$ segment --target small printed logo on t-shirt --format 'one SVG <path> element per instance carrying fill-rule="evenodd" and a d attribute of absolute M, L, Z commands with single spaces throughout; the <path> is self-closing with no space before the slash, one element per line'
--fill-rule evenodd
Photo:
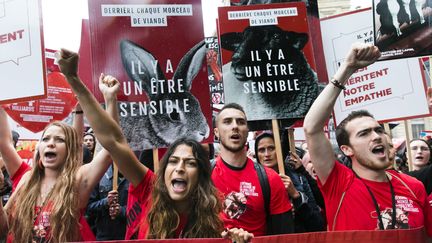
<path fill-rule="evenodd" d="M 253 184 L 249 182 L 240 182 L 240 192 L 241 192 L 248 196 L 258 196 L 258 193 L 255 192 L 256 188 L 256 187 L 251 185 Z"/>
<path fill-rule="evenodd" d="M 400 196 L 395 196 L 396 202 L 396 206 L 403 209 L 404 211 L 411 212 L 418 212 L 420 211 L 419 208 L 415 207 L 412 200 L 407 198 L 408 197 Z"/>

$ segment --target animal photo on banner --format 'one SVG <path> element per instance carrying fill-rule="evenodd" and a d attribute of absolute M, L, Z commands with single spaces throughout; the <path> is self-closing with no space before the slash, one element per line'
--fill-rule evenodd
<path fill-rule="evenodd" d="M 432 44 L 430 40 L 432 39 L 432 1 L 428 0 L 373 0 L 374 18 L 375 45 L 379 48 L 382 53 L 380 60 L 384 60 L 428 55 L 432 54 Z"/>
<path fill-rule="evenodd" d="M 225 98 L 225 103 L 234 102 L 244 106 L 248 120 L 299 118 L 303 117 L 318 94 L 318 81 L 310 37 L 305 4 L 301 2 L 291 3 L 255 5 L 219 8 L 219 24 L 222 55 Z"/>
<path fill-rule="evenodd" d="M 177 137 L 189 137 L 202 142 L 211 142 L 212 136 L 210 126 L 212 117 L 211 113 L 208 77 L 205 60 L 206 56 L 201 1 L 197 0 L 129 0 L 125 1 L 103 0 L 91 0 L 89 4 L 90 39 L 93 45 L 92 52 L 93 80 L 97 80 L 100 73 L 109 73 L 118 78 L 120 82 L 121 89 L 118 95 L 120 123 L 129 144 L 134 151 L 140 151 L 148 149 L 168 147 Z M 102 102 L 97 90 L 94 90 L 95 96 Z"/>

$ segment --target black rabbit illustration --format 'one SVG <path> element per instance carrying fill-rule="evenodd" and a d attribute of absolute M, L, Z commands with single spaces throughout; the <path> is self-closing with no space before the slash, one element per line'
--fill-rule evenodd
<path fill-rule="evenodd" d="M 175 90 L 175 92 L 166 92 L 167 86 L 163 87 L 165 91 L 161 91 L 163 86 L 157 86 L 157 89 L 151 87 L 150 80 L 166 80 L 165 76 L 162 71 L 159 65 L 155 66 L 156 60 L 154 56 L 148 51 L 134 43 L 124 39 L 120 44 L 121 54 L 123 65 L 130 79 L 141 84 L 150 102 L 160 105 L 159 110 L 164 111 L 154 114 L 148 113 L 147 115 L 139 116 L 120 116 L 120 121 L 121 125 L 130 145 L 133 150 L 140 150 L 158 147 L 167 147 L 179 137 L 188 137 L 200 141 L 208 137 L 210 130 L 205 117 L 202 112 L 200 104 L 196 97 L 190 91 L 193 80 L 201 69 L 205 55 L 205 42 L 201 41 L 189 50 L 182 58 L 172 78 L 176 82 L 180 82 L 179 86 L 183 90 Z M 167 100 L 187 100 L 187 105 L 183 102 L 178 102 L 175 106 L 165 107 Z M 140 66 L 140 72 L 136 72 L 131 65 L 132 62 Z M 168 82 L 164 82 L 166 86 Z"/>

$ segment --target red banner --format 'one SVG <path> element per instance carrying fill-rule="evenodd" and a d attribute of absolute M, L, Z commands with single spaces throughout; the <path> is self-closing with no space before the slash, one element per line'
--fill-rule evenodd
<path fill-rule="evenodd" d="M 211 112 L 207 71 L 204 65 L 205 53 L 201 0 L 128 0 L 124 1 L 102 0 L 91 0 L 89 4 L 89 20 L 91 33 L 93 82 L 97 83 L 99 75 L 103 72 L 117 77 L 121 83 L 121 90 L 118 95 L 120 103 L 119 107 L 120 123 L 131 148 L 136 151 L 146 149 L 167 147 L 179 137 L 189 137 L 201 142 L 211 142 L 212 138 L 210 126 L 212 117 Z M 97 97 L 99 92 L 94 91 Z"/>
<path fill-rule="evenodd" d="M 367 243 L 424 243 L 429 241 L 424 231 L 424 228 L 416 228 L 418 229 L 404 230 L 371 231 L 349 231 L 327 232 L 322 232 L 298 234 L 277 235 L 273 236 L 256 237 L 252 239 L 251 243 L 283 243 L 287 242 L 294 243 L 340 243 L 344 242 Z M 216 243 L 231 242 L 230 240 L 220 239 L 174 239 L 172 240 L 145 240 L 123 241 L 103 241 L 108 243 L 119 242 L 117 243 L 140 242 L 164 243 L 171 242 L 188 242 L 203 243 L 212 242 Z"/>

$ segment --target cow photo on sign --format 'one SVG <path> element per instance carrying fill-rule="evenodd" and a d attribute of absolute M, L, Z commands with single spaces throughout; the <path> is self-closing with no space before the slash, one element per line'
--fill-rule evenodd
<path fill-rule="evenodd" d="M 432 11 L 432 1 L 428 0 L 373 0 L 374 18 L 375 45 L 379 48 L 382 53 L 380 60 L 385 60 L 410 57 L 432 55 L 432 25 L 431 21 Z"/>
<path fill-rule="evenodd" d="M 318 83 L 310 38 L 305 5 L 303 2 L 292 3 L 257 5 L 219 8 L 219 19 L 220 41 L 222 53 L 225 103 L 234 102 L 244 106 L 249 121 L 250 120 L 301 118 L 305 115 L 318 93 Z"/>

